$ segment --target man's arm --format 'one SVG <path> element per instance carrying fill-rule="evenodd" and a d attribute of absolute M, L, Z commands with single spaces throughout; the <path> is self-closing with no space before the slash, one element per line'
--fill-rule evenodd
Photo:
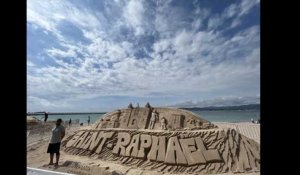
<path fill-rule="evenodd" d="M 65 132 L 62 132 L 61 136 L 61 140 L 64 138 L 65 134 Z"/>
<path fill-rule="evenodd" d="M 65 134 L 65 130 L 64 128 L 61 134 L 61 140 L 64 138 Z"/>

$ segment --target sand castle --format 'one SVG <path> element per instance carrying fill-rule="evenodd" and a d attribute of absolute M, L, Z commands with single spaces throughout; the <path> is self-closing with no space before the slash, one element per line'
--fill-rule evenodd
<path fill-rule="evenodd" d="M 195 174 L 203 173 L 208 174 L 235 172 L 254 172 L 259 171 L 260 165 L 259 144 L 253 140 L 242 135 L 233 129 L 221 129 L 214 125 L 208 121 L 193 113 L 185 110 L 169 108 L 156 108 L 147 103 L 145 107 L 138 107 L 134 108 L 131 104 L 127 108 L 114 111 L 106 114 L 93 125 L 92 129 L 86 130 L 80 130 L 64 140 L 62 144 L 63 150 L 69 154 L 74 155 L 88 157 L 96 161 L 97 159 L 115 162 L 124 165 L 159 172 Z"/>

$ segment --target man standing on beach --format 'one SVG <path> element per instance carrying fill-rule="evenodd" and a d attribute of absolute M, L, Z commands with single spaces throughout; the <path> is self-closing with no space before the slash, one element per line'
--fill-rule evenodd
<path fill-rule="evenodd" d="M 90 116 L 88 116 L 88 120 L 87 121 L 89 126 L 90 122 Z"/>
<path fill-rule="evenodd" d="M 47 122 L 48 117 L 48 113 L 46 111 L 45 113 L 44 122 Z"/>
<path fill-rule="evenodd" d="M 61 140 L 64 138 L 65 134 L 65 127 L 61 125 L 62 121 L 62 119 L 57 119 L 55 128 L 52 129 L 52 134 L 47 151 L 47 153 L 50 153 L 50 161 L 49 165 L 53 165 L 54 152 L 56 155 L 56 161 L 55 166 L 59 166 L 58 165 L 60 154 L 60 148 Z"/>

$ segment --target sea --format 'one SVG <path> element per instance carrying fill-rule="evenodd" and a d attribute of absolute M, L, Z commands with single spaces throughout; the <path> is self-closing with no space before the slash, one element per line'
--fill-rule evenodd
<path fill-rule="evenodd" d="M 207 120 L 211 122 L 230 122 L 234 123 L 241 122 L 250 122 L 252 117 L 254 120 L 258 120 L 260 117 L 260 110 L 224 110 L 196 111 L 191 110 L 189 111 L 193 112 L 198 115 L 202 118 Z M 90 113 L 84 113 L 86 114 L 81 114 L 63 115 L 49 114 L 48 117 L 48 121 L 54 121 L 60 118 L 64 121 L 68 121 L 71 119 L 73 121 L 77 119 L 82 123 L 87 123 L 88 117 L 89 115 L 91 120 L 90 123 L 93 123 L 100 119 L 105 113 L 101 113 L 97 114 L 93 113 L 89 114 Z M 30 116 L 34 116 L 39 119 L 43 120 L 44 115 L 32 115 Z"/>

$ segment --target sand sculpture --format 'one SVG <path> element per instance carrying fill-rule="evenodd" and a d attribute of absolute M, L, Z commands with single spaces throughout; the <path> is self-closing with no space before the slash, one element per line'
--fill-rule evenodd
<path fill-rule="evenodd" d="M 135 108 L 130 104 L 127 109 L 122 109 L 105 114 L 98 122 L 96 122 L 91 130 L 81 130 L 75 133 L 65 140 L 62 145 L 65 151 L 70 154 L 117 162 L 125 165 L 132 166 L 154 171 L 174 173 L 188 173 L 192 174 L 201 173 L 251 172 L 260 170 L 260 165 L 259 144 L 256 142 L 242 135 L 235 130 L 231 129 L 221 129 L 191 112 L 179 109 L 151 107 L 148 102 L 145 107 L 139 107 Z"/>

